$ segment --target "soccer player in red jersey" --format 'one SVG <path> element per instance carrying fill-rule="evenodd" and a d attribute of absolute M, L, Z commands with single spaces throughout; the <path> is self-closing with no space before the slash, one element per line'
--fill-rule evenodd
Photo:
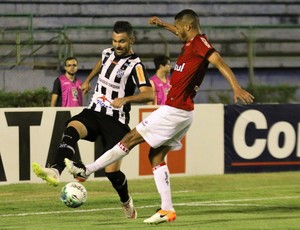
<path fill-rule="evenodd" d="M 161 206 L 159 210 L 149 218 L 144 220 L 145 223 L 152 224 L 157 224 L 162 222 L 173 221 L 177 218 L 172 202 L 170 183 L 170 175 L 167 164 L 165 162 L 165 157 L 170 150 L 177 150 L 181 148 L 181 140 L 187 132 L 192 123 L 194 112 L 194 104 L 193 99 L 199 89 L 208 67 L 209 63 L 213 64 L 220 72 L 229 83 L 233 90 L 235 104 L 239 100 L 245 104 L 253 103 L 254 97 L 249 93 L 242 89 L 231 69 L 224 61 L 220 55 L 214 48 L 205 35 L 201 33 L 198 15 L 193 10 L 187 9 L 178 13 L 175 17 L 175 25 L 164 22 L 157 17 L 151 17 L 148 24 L 158 26 L 170 31 L 179 37 L 184 43 L 179 55 L 171 77 L 171 88 L 168 95 L 166 103 L 153 112 L 124 137 L 121 141 L 110 150 L 105 153 L 93 163 L 83 167 L 67 159 L 65 161 L 66 165 L 75 178 L 86 178 L 92 173 L 126 156 L 133 147 L 145 141 L 151 146 L 149 154 L 149 159 L 153 168 L 154 179 L 161 198 Z"/>

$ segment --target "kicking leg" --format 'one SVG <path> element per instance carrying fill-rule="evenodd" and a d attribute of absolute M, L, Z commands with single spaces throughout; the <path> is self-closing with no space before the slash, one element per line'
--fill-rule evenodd
<path fill-rule="evenodd" d="M 59 182 L 59 177 L 65 167 L 64 159 L 67 158 L 69 159 L 72 158 L 75 152 L 75 146 L 79 139 L 84 137 L 87 135 L 87 131 L 84 125 L 80 122 L 76 121 L 72 121 L 69 125 L 65 130 L 54 160 L 54 165 L 50 168 L 46 168 L 42 167 L 37 163 L 34 162 L 32 165 L 33 172 L 39 177 L 47 182 L 50 186 L 57 186 Z"/>

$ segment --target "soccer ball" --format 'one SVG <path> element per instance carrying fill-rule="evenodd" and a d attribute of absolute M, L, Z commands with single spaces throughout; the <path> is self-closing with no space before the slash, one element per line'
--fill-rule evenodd
<path fill-rule="evenodd" d="M 60 196 L 61 201 L 67 206 L 73 208 L 79 207 L 80 206 L 86 201 L 87 197 L 87 191 L 83 185 L 77 182 L 71 182 L 67 184 L 62 188 Z"/>

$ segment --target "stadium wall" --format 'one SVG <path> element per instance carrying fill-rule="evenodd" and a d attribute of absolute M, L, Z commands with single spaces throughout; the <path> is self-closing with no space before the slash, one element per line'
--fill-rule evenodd
<path fill-rule="evenodd" d="M 225 106 L 221 104 L 201 104 L 195 106 L 195 118 L 192 126 L 182 142 L 184 147 L 179 151 L 171 152 L 167 160 L 171 173 L 178 176 L 249 172 L 299 170 L 300 162 L 300 104 L 278 105 Z M 44 166 L 50 163 L 55 150 L 60 140 L 64 127 L 65 121 L 82 110 L 82 108 L 4 108 L 0 110 L 0 127 L 1 131 L 0 148 L 0 184 L 27 182 L 42 182 L 31 171 L 31 162 L 37 162 Z M 130 154 L 123 159 L 122 169 L 127 175 L 128 179 L 135 179 L 147 177 L 152 175 L 151 168 L 147 158 L 149 146 L 146 144 L 142 144 L 132 150 Z M 80 140 L 76 152 L 76 157 L 80 157 L 84 163 L 91 163 L 101 151 L 98 144 Z M 152 106 L 132 106 L 130 126 L 134 127 L 146 116 L 157 108 Z M 69 181 L 74 179 L 65 170 L 62 175 L 62 181 Z M 103 171 L 91 176 L 91 180 L 103 178 Z"/>

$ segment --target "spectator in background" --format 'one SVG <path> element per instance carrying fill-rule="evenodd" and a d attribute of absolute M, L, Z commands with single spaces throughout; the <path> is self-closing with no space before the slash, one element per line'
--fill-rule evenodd
<path fill-rule="evenodd" d="M 148 103 L 150 105 L 164 105 L 167 98 L 167 95 L 170 89 L 170 78 L 171 64 L 170 59 L 168 56 L 164 55 L 159 55 L 154 58 L 154 62 L 156 71 L 156 73 L 149 79 L 155 94 L 155 97 L 153 101 Z"/>
<path fill-rule="evenodd" d="M 57 78 L 54 82 L 52 93 L 52 95 L 50 105 L 52 107 L 69 107 L 82 106 L 83 104 L 83 94 L 81 88 L 81 84 L 82 84 L 81 80 L 76 78 L 76 74 L 78 70 L 78 62 L 76 58 L 74 57 L 69 57 L 65 60 L 64 64 L 65 64 L 64 68 L 66 72 Z"/>

